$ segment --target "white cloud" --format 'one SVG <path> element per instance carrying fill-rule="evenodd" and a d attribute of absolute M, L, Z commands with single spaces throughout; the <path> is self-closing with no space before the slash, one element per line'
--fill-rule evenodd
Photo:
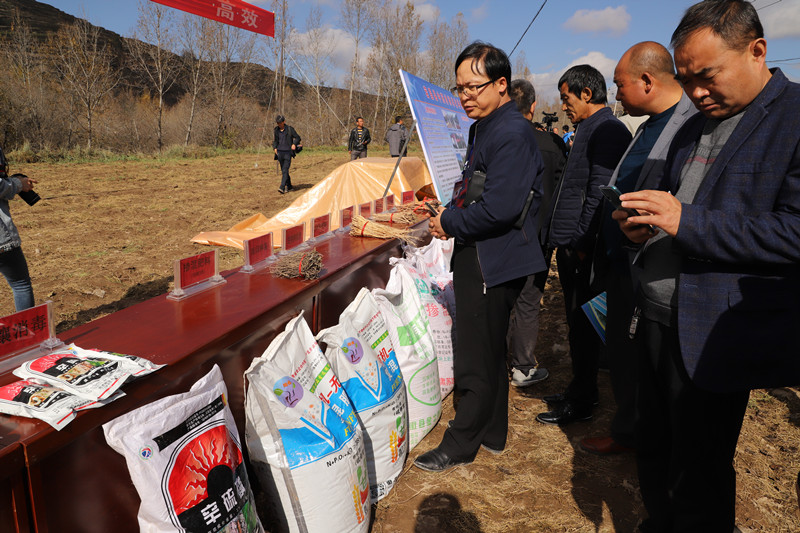
<path fill-rule="evenodd" d="M 614 8 L 608 7 L 602 10 L 578 10 L 564 23 L 564 27 L 576 33 L 603 33 L 607 32 L 616 35 L 621 35 L 627 32 L 631 17 L 627 10 L 625 5 Z"/>
<path fill-rule="evenodd" d="M 566 66 L 560 69 L 542 73 L 533 73 L 530 80 L 533 84 L 537 93 L 537 100 L 542 102 L 558 100 L 559 94 L 557 85 L 558 81 L 565 71 L 574 66 L 582 64 L 588 64 L 599 70 L 604 77 L 610 93 L 614 93 L 611 89 L 611 82 L 617 61 L 606 56 L 602 53 L 597 51 L 593 51 L 574 60 Z M 609 101 L 613 102 L 613 97 L 609 93 Z"/>
<path fill-rule="evenodd" d="M 763 9 L 759 14 L 765 33 L 766 39 L 795 38 L 800 37 L 800 1 L 795 1 L 784 5 L 782 2 L 776 5 Z"/>
<path fill-rule="evenodd" d="M 427 23 L 431 22 L 435 20 L 439 17 L 440 13 L 439 8 L 435 5 L 430 3 L 414 2 L 415 8 L 418 15 L 419 15 L 423 22 Z"/>
<path fill-rule="evenodd" d="M 489 7 L 488 2 L 485 2 L 476 8 L 471 10 L 470 15 L 470 22 L 477 23 L 483 21 L 487 16 Z"/>

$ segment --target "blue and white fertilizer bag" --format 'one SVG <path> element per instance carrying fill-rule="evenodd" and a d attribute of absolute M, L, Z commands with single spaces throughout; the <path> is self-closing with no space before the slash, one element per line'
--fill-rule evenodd
<path fill-rule="evenodd" d="M 322 331 L 317 335 L 317 340 L 327 346 L 325 352 L 327 358 L 340 380 L 355 410 L 364 431 L 365 445 L 372 501 L 376 502 L 388 494 L 401 472 L 408 451 L 407 430 L 407 402 L 404 383 L 398 362 L 388 334 L 388 328 L 370 291 L 363 287 L 356 298 L 342 313 L 337 325 Z"/>
<path fill-rule="evenodd" d="M 261 357 L 255 359 L 245 374 L 247 386 L 245 398 L 246 440 L 251 464 L 261 487 L 274 507 L 267 512 L 277 522 L 266 526 L 273 531 L 320 533 L 367 533 L 370 520 L 369 482 L 363 433 L 354 410 L 340 382 L 301 314 L 287 324 L 285 331 L 277 336 Z"/>
<path fill-rule="evenodd" d="M 437 424 L 441 416 L 441 390 L 438 363 L 429 318 L 424 308 L 414 280 L 403 266 L 396 263 L 392 269 L 385 289 L 374 289 L 372 293 L 388 327 L 390 339 L 395 352 L 406 387 L 409 424 L 409 450 L 413 449 Z"/>

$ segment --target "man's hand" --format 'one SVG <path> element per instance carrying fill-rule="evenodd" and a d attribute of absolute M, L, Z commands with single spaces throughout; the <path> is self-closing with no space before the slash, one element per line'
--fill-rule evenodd
<path fill-rule="evenodd" d="M 278 153 L 277 149 L 275 147 L 274 152 L 276 156 Z"/>
<path fill-rule="evenodd" d="M 38 181 L 32 178 L 22 177 L 17 179 L 21 180 L 20 181 L 22 186 L 21 192 L 25 192 L 32 191 L 33 187 Z"/>
<path fill-rule="evenodd" d="M 644 190 L 621 195 L 622 207 L 636 209 L 641 215 L 627 217 L 627 222 L 634 225 L 640 224 L 656 226 L 672 237 L 676 236 L 679 228 L 682 210 L 682 204 L 672 195 L 666 191 Z"/>
<path fill-rule="evenodd" d="M 429 219 L 429 229 L 431 234 L 434 238 L 438 238 L 442 240 L 446 240 L 450 238 L 443 229 L 441 225 L 441 216 L 445 209 L 444 207 L 440 206 L 438 208 L 438 215 Z"/>
<path fill-rule="evenodd" d="M 617 221 L 622 231 L 629 240 L 637 244 L 641 244 L 657 234 L 658 231 L 652 231 L 649 226 L 630 222 L 628 212 L 621 209 L 619 209 L 612 212 L 612 218 Z"/>
<path fill-rule="evenodd" d="M 294 144 L 291 145 L 291 150 L 294 151 L 296 150 L 296 145 Z"/>

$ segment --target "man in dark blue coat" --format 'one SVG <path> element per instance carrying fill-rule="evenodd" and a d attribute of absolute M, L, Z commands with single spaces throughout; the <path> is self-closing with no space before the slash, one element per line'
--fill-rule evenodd
<path fill-rule="evenodd" d="M 691 531 L 733 531 L 735 515 L 735 474 L 733 458 L 751 388 L 797 385 L 800 381 L 800 158 L 800 85 L 789 82 L 779 69 L 771 71 L 766 66 L 767 45 L 756 10 L 745 0 L 707 0 L 689 8 L 672 37 L 678 79 L 700 113 L 688 120 L 671 145 L 660 190 L 646 190 L 622 195 L 623 207 L 637 209 L 642 215 L 633 217 L 618 209 L 613 215 L 631 242 L 644 243 L 640 258 L 640 305 L 642 309 L 638 335 L 641 339 L 639 413 L 637 428 L 637 457 L 642 498 L 649 516 L 639 529 L 646 532 Z M 661 230 L 653 237 L 641 225 L 653 224 Z"/>
<path fill-rule="evenodd" d="M 606 185 L 632 138 L 627 128 L 616 118 L 606 104 L 607 99 L 605 79 L 599 71 L 589 65 L 579 65 L 568 69 L 558 82 L 563 109 L 573 123 L 577 125 L 572 146 L 562 178 L 556 189 L 546 222 L 542 229 L 542 243 L 550 250 L 555 249 L 560 282 L 564 293 L 573 377 L 565 393 L 544 397 L 551 410 L 536 416 L 538 421 L 549 424 L 563 424 L 591 418 L 593 405 L 597 400 L 597 370 L 601 342 L 580 307 L 598 293 L 589 287 L 592 259 L 599 223 L 600 205 L 603 197 L 599 187 Z"/>
<path fill-rule="evenodd" d="M 462 179 L 457 185 L 448 208 L 429 221 L 434 238 L 454 237 L 456 241 L 452 262 L 458 323 L 454 364 L 455 385 L 460 397 L 456 413 L 439 446 L 419 456 L 414 463 L 422 469 L 438 472 L 472 461 L 481 447 L 493 453 L 500 453 L 505 447 L 508 428 L 508 377 L 505 360 L 507 332 L 510 312 L 528 276 L 545 268 L 544 260 L 537 242 L 536 219 L 542 191 L 541 176 L 543 167 L 532 129 L 508 95 L 511 71 L 509 60 L 503 51 L 485 43 L 475 42 L 464 49 L 456 61 L 456 84 L 455 90 L 467 115 L 477 121 L 470 127 L 468 152 Z M 524 213 L 529 196 L 530 208 Z"/>

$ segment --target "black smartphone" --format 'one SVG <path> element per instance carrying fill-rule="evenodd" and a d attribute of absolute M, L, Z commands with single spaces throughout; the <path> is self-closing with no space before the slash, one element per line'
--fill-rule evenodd
<path fill-rule="evenodd" d="M 620 201 L 621 191 L 616 186 L 610 185 L 612 186 L 599 186 L 600 190 L 605 197 L 616 209 L 620 209 L 628 213 L 628 216 L 640 216 L 640 213 L 636 209 L 630 208 L 623 208 L 621 199 Z M 656 228 L 652 225 L 644 225 L 648 227 L 651 233 L 655 233 Z"/>
<path fill-rule="evenodd" d="M 599 189 L 608 201 L 617 209 L 621 209 L 627 212 L 629 216 L 639 216 L 639 213 L 634 209 L 621 207 L 622 201 L 620 200 L 621 192 L 616 186 L 613 185 L 609 186 L 600 186 Z"/>

